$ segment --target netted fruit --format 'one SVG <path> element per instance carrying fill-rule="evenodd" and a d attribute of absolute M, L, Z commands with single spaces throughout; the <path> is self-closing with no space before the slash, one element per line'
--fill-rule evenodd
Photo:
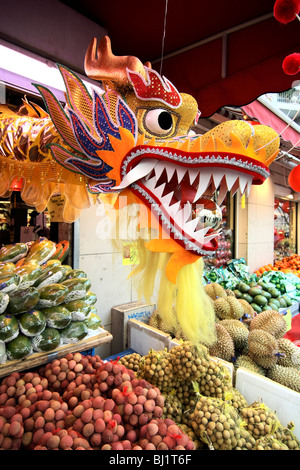
<path fill-rule="evenodd" d="M 257 440 L 256 443 L 254 450 L 289 450 L 289 448 L 285 444 L 271 436 L 266 436 Z"/>
<path fill-rule="evenodd" d="M 174 347 L 169 351 L 170 355 L 170 359 L 173 366 L 173 373 L 180 383 L 190 381 L 197 381 L 206 374 L 210 359 L 208 348 L 201 344 L 197 346 L 188 341 L 184 341 L 179 345 Z"/>
<path fill-rule="evenodd" d="M 125 433 L 125 429 L 122 423 L 121 417 L 117 409 L 116 403 L 111 399 L 105 399 L 99 396 L 97 398 L 85 400 L 75 407 L 71 414 L 68 415 L 66 419 L 66 428 L 77 432 L 87 440 L 92 448 L 99 449 L 105 444 L 109 444 L 123 438 Z"/>
<path fill-rule="evenodd" d="M 22 437 L 24 433 L 23 418 L 21 414 L 17 412 L 16 408 L 12 406 L 7 406 L 0 409 L 0 450 L 19 450 L 21 446 L 22 442 Z"/>
<path fill-rule="evenodd" d="M 284 426 L 281 424 L 278 426 L 274 432 L 274 437 L 287 446 L 289 450 L 300 450 L 300 443 L 293 431 L 294 427 L 294 424 L 295 423 L 291 422 Z"/>
<path fill-rule="evenodd" d="M 235 410 L 239 413 L 242 409 L 248 406 L 247 400 L 245 398 L 240 391 L 233 387 L 230 390 L 224 394 L 224 400 L 232 405 Z"/>
<path fill-rule="evenodd" d="M 211 448 L 218 450 L 231 450 L 235 448 L 241 436 L 241 420 L 235 409 L 221 399 L 212 397 L 205 397 L 200 395 L 194 411 L 191 416 L 192 427 L 199 438 Z"/>
<path fill-rule="evenodd" d="M 169 419 L 163 419 L 157 420 L 153 419 L 141 428 L 140 433 L 140 439 L 138 443 L 143 450 L 195 450 L 195 443 L 187 436 L 173 420 Z"/>
<path fill-rule="evenodd" d="M 255 450 L 256 440 L 252 435 L 252 434 L 241 426 L 240 431 L 240 436 L 237 441 L 237 444 L 234 450 Z"/>
<path fill-rule="evenodd" d="M 155 386 L 159 387 L 162 392 L 167 392 L 178 385 L 178 381 L 175 373 L 174 372 L 174 367 L 172 361 L 172 356 L 167 350 L 155 351 L 152 348 L 147 355 L 143 356 L 140 365 L 139 375 L 146 380 L 150 382 Z"/>
<path fill-rule="evenodd" d="M 0 406 L 15 406 L 26 407 L 36 402 L 39 393 L 48 388 L 48 383 L 47 379 L 42 377 L 36 372 L 29 371 L 24 373 L 14 372 L 9 376 L 4 378 L 0 387 Z"/>
<path fill-rule="evenodd" d="M 33 448 L 33 450 L 92 450 L 92 449 L 87 439 L 86 439 L 81 436 L 77 432 L 70 430 L 63 429 L 59 429 L 52 432 L 46 432 L 41 438 L 39 442 Z"/>
<path fill-rule="evenodd" d="M 199 391 L 202 395 L 215 397 L 224 399 L 225 393 L 232 389 L 232 380 L 231 375 L 229 371 L 221 362 L 216 360 L 210 359 L 207 369 L 205 373 L 202 378 L 198 380 Z"/>
<path fill-rule="evenodd" d="M 175 424 L 180 424 L 182 420 L 183 408 L 181 401 L 178 398 L 176 394 L 176 390 L 174 389 L 169 393 L 164 395 L 164 399 L 163 418 L 167 418 L 172 419 L 177 423 Z"/>
<path fill-rule="evenodd" d="M 122 383 L 121 386 L 113 391 L 112 396 L 118 405 L 118 411 L 120 414 L 124 423 L 129 425 L 133 429 L 138 429 L 152 419 L 162 417 L 165 398 L 161 393 L 159 389 L 143 379 L 132 379 L 134 380 Z"/>
<path fill-rule="evenodd" d="M 127 368 L 127 369 L 132 370 L 137 374 L 138 374 L 140 366 L 141 356 L 140 354 L 136 353 L 131 353 L 133 354 L 126 355 L 120 358 L 119 362 Z"/>
<path fill-rule="evenodd" d="M 245 425 L 245 429 L 249 431 L 255 439 L 258 439 L 265 436 L 273 434 L 279 424 L 278 419 L 273 411 L 267 407 L 264 403 L 255 402 L 250 405 L 246 407 L 241 410 L 241 415 L 244 421 Z"/>
<path fill-rule="evenodd" d="M 96 373 L 98 385 L 101 395 L 110 398 L 113 389 L 119 387 L 124 381 L 129 381 L 135 377 L 134 371 L 127 369 L 124 365 L 120 363 L 119 364 L 117 359 L 116 361 L 112 361 L 104 362 L 99 368 Z"/>
<path fill-rule="evenodd" d="M 64 357 L 56 359 L 39 368 L 39 374 L 44 377 L 46 377 L 49 382 L 49 390 L 61 393 L 68 387 L 69 383 L 75 380 L 77 376 L 88 375 L 94 375 L 104 362 L 101 359 L 98 355 L 93 356 L 87 355 L 86 356 L 78 352 L 76 353 L 69 353 Z"/>

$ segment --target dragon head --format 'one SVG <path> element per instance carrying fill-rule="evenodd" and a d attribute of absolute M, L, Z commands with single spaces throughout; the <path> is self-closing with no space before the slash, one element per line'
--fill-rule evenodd
<path fill-rule="evenodd" d="M 55 160 L 67 169 L 85 176 L 90 193 L 111 193 L 126 194 L 129 203 L 139 201 L 155 213 L 164 232 L 191 255 L 204 256 L 213 254 L 217 247 L 217 239 L 221 218 L 220 206 L 227 193 L 249 192 L 251 184 L 261 184 L 269 175 L 268 166 L 278 153 L 279 139 L 276 133 L 269 127 L 238 120 L 224 122 L 201 136 L 189 133 L 199 117 L 198 105 L 192 96 L 180 93 L 170 81 L 151 68 L 151 64 L 142 64 L 137 58 L 129 56 L 119 57 L 113 55 L 109 38 L 104 36 L 99 43 L 94 39 L 86 52 L 85 69 L 88 76 L 103 82 L 105 93 L 93 90 L 92 96 L 74 73 L 64 67 L 60 67 L 67 89 L 67 105 L 64 110 L 49 90 L 38 86 L 47 106 L 51 119 L 64 142 L 50 145 Z"/>
<path fill-rule="evenodd" d="M 97 40 L 92 40 L 85 56 L 85 71 L 89 77 L 102 82 L 105 91 L 94 89 L 90 92 L 74 72 L 65 67 L 59 66 L 66 88 L 66 104 L 64 108 L 49 89 L 36 85 L 44 99 L 50 120 L 59 138 L 51 140 L 50 147 L 54 161 L 60 169 L 60 181 L 67 181 L 70 174 L 79 176 L 68 192 L 69 201 L 75 200 L 76 194 L 80 194 L 78 206 L 85 195 L 72 189 L 79 187 L 107 201 L 120 211 L 123 206 L 137 204 L 146 209 L 139 220 L 140 227 L 147 229 L 156 224 L 157 235 L 138 243 L 145 252 L 136 271 L 141 272 L 144 291 L 153 292 L 156 273 L 161 272 L 158 307 L 166 323 L 175 329 L 180 325 L 186 337 L 196 342 L 201 341 L 208 343 L 214 342 L 214 312 L 202 285 L 203 256 L 213 255 L 218 245 L 217 239 L 222 218 L 220 206 L 228 193 L 248 193 L 252 184 L 262 184 L 269 174 L 268 167 L 279 151 L 279 136 L 269 127 L 238 120 L 226 121 L 201 136 L 191 132 L 199 117 L 198 105 L 192 96 L 178 92 L 171 82 L 135 57 L 113 55 L 109 38 L 104 36 L 97 46 Z"/>

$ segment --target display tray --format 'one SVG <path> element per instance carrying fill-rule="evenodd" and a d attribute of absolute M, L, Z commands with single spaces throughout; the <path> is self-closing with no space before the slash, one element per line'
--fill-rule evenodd
<path fill-rule="evenodd" d="M 4 377 L 10 375 L 11 373 L 33 368 L 45 363 L 47 363 L 57 358 L 63 357 L 69 353 L 85 351 L 103 344 L 112 341 L 112 335 L 107 331 L 99 327 L 99 333 L 92 336 L 89 336 L 80 341 L 73 343 L 65 344 L 56 348 L 55 350 L 48 352 L 39 352 L 33 353 L 21 360 L 9 360 L 4 364 L 0 364 L 0 377 Z"/>

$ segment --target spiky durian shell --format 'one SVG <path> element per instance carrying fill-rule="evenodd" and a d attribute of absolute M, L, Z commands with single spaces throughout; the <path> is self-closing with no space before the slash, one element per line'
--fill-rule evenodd
<path fill-rule="evenodd" d="M 228 361 L 232 361 L 235 355 L 234 343 L 230 335 L 224 327 L 220 323 L 216 323 L 215 325 L 217 340 L 213 345 L 209 347 L 209 351 L 210 355 L 215 356 L 221 359 Z"/>
<path fill-rule="evenodd" d="M 227 296 L 226 298 L 222 297 L 223 298 L 217 298 L 214 302 L 215 313 L 220 320 L 226 319 L 235 319 L 239 320 L 244 314 L 243 308 L 236 298 L 232 296 Z"/>
<path fill-rule="evenodd" d="M 284 336 L 287 330 L 287 325 L 284 318 L 282 314 L 275 310 L 265 310 L 257 315 L 251 320 L 249 328 L 250 328 L 250 331 L 254 329 L 260 329 L 271 333 L 274 337 L 278 339 Z"/>
<path fill-rule="evenodd" d="M 276 382 L 300 393 L 300 371 L 293 367 L 287 367 L 276 364 L 274 367 L 270 368 L 267 372 L 267 377 Z"/>
<path fill-rule="evenodd" d="M 244 315 L 248 316 L 252 319 L 255 315 L 256 313 L 251 305 L 244 299 L 238 299 L 239 302 L 242 306 L 244 310 Z"/>
<path fill-rule="evenodd" d="M 232 319 L 226 319 L 219 322 L 227 331 L 233 339 L 234 345 L 236 351 L 248 351 L 248 339 L 249 331 L 246 325 L 243 324 L 240 320 Z"/>
<path fill-rule="evenodd" d="M 254 329 L 249 331 L 248 341 L 249 355 L 257 364 L 264 368 L 268 369 L 274 366 L 277 362 L 278 344 L 277 340 L 272 334 L 264 330 Z"/>
<path fill-rule="evenodd" d="M 266 373 L 265 369 L 257 364 L 250 356 L 246 355 L 239 355 L 234 365 L 236 369 L 240 367 L 242 367 L 250 370 L 251 371 L 264 376 L 266 375 Z"/>
<path fill-rule="evenodd" d="M 216 282 L 212 283 L 209 283 L 204 286 L 204 289 L 210 298 L 214 300 L 221 297 L 227 297 L 227 295 L 226 291 L 221 285 Z"/>
<path fill-rule="evenodd" d="M 277 364 L 280 365 L 287 367 L 294 367 L 300 370 L 300 348 L 293 343 L 292 341 L 287 338 L 280 338 L 278 341 L 278 347 L 279 353 L 280 353 L 284 354 L 282 356 L 278 358 Z"/>

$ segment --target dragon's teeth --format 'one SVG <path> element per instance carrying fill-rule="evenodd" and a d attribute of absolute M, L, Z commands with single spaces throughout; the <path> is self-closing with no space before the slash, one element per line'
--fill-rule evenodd
<path fill-rule="evenodd" d="M 170 217 L 174 218 L 174 216 L 178 213 L 180 206 L 180 201 L 177 202 L 171 206 L 170 206 L 168 210 L 169 212 Z"/>
<path fill-rule="evenodd" d="M 230 191 L 236 181 L 238 177 L 238 176 L 235 172 L 229 173 L 226 172 L 225 174 L 225 178 L 227 187 L 227 190 Z"/>
<path fill-rule="evenodd" d="M 212 173 L 213 179 L 213 183 L 214 181 L 215 188 L 218 188 L 224 176 L 224 170 L 220 168 L 220 169 L 217 168 L 213 170 L 213 175 Z"/>
<path fill-rule="evenodd" d="M 239 186 L 241 194 L 243 194 L 245 190 L 247 182 L 248 182 L 248 178 L 247 175 L 240 175 L 239 178 Z"/>
<path fill-rule="evenodd" d="M 172 181 L 171 180 L 173 176 L 175 171 L 175 167 L 174 166 L 166 165 L 165 167 L 167 175 L 168 181 Z"/>
<path fill-rule="evenodd" d="M 178 166 L 177 168 L 176 166 L 176 171 L 178 183 L 180 183 L 182 180 L 186 172 L 186 168 Z"/>
<path fill-rule="evenodd" d="M 187 222 L 186 221 L 185 227 L 185 231 L 190 235 L 194 236 L 195 234 L 195 230 L 198 223 L 198 222 L 197 218 L 191 220 Z"/>
<path fill-rule="evenodd" d="M 189 169 L 188 172 L 190 183 L 192 185 L 197 177 L 199 173 L 199 170 L 197 169 Z"/>
<path fill-rule="evenodd" d="M 162 162 L 158 162 L 155 166 L 154 168 L 155 172 L 156 180 L 158 181 L 163 172 L 165 168 L 165 164 Z"/>
<path fill-rule="evenodd" d="M 156 189 L 153 190 L 153 191 L 156 197 L 160 199 L 161 201 L 162 195 L 163 194 L 166 184 L 164 183 L 159 186 L 154 188 Z"/>
<path fill-rule="evenodd" d="M 200 171 L 200 175 L 199 182 L 196 194 L 193 202 L 195 202 L 200 198 L 207 188 L 210 182 L 211 174 L 211 170 L 207 169 L 204 169 Z"/>
<path fill-rule="evenodd" d="M 162 204 L 166 207 L 169 207 L 171 201 L 173 197 L 174 192 L 171 192 L 167 194 L 161 198 L 161 200 Z"/>

